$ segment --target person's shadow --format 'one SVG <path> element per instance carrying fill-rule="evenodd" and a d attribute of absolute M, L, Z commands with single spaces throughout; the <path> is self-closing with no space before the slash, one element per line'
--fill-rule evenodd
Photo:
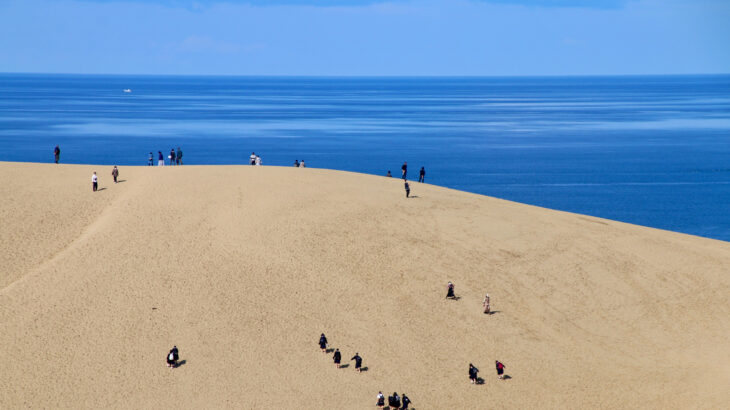
<path fill-rule="evenodd" d="M 479 385 L 483 385 L 485 382 L 485 380 L 481 377 L 477 377 L 475 384 Z"/>
<path fill-rule="evenodd" d="M 506 374 L 504 374 L 502 378 L 504 380 L 508 380 L 512 378 L 512 377 Z"/>
<path fill-rule="evenodd" d="M 361 368 L 361 372 L 365 372 L 368 371 L 369 368 L 366 366 Z"/>
<path fill-rule="evenodd" d="M 118 180 L 117 183 L 121 183 L 126 182 L 126 180 Z"/>
<path fill-rule="evenodd" d="M 348 363 L 344 364 L 341 364 L 340 368 L 343 369 L 341 368 L 345 368 L 349 367 L 350 364 L 346 364 Z"/>
<path fill-rule="evenodd" d="M 330 353 L 334 352 L 335 349 L 333 348 L 329 348 L 325 350 L 326 353 Z"/>
<path fill-rule="evenodd" d="M 186 360 L 182 360 L 178 362 L 177 362 L 175 366 L 173 367 L 176 368 L 180 367 L 186 364 L 187 362 Z"/>
<path fill-rule="evenodd" d="M 102 187 L 102 188 L 97 189 L 97 192 L 102 191 L 107 189 L 106 187 Z"/>

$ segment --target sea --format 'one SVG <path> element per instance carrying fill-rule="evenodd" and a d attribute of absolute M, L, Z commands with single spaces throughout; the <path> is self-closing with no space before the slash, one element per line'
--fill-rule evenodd
<path fill-rule="evenodd" d="M 408 178 L 415 180 L 424 166 L 428 183 L 529 204 L 723 240 L 730 242 L 730 75 L 575 77 L 410 78 L 162 76 L 0 74 L 0 161 L 53 162 L 53 147 L 61 146 L 61 163 L 120 165 L 146 165 L 149 154 L 181 147 L 185 164 L 246 164 L 252 151 L 261 157 L 264 166 L 289 166 L 301 159 L 310 167 L 352 171 L 383 176 L 390 170 L 394 177 L 400 177 L 402 163 L 408 161 Z M 411 183 L 415 194 L 419 184 Z"/>

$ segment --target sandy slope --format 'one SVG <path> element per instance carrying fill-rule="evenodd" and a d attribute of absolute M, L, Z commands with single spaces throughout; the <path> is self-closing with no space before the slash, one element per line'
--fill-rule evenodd
<path fill-rule="evenodd" d="M 543 209 L 413 182 L 414 199 L 405 200 L 401 180 L 325 170 L 243 166 L 121 167 L 120 184 L 111 183 L 111 167 L 41 164 L 0 163 L 0 408 L 120 408 L 373 409 L 377 391 L 407 393 L 416 409 L 451 408 L 721 408 L 730 403 L 730 244 L 722 242 Z M 321 331 L 348 359 L 358 350 L 369 370 L 357 375 L 352 366 L 338 370 L 316 344 Z M 164 365 L 165 353 L 176 343 L 186 364 L 172 371 Z M 470 385 L 466 376 L 469 361 L 481 369 L 484 385 Z M 496 380 L 494 359 L 504 361 L 511 380 Z M 481 299 L 489 291 L 497 314 L 482 315 Z M 446 281 L 454 281 L 459 301 L 444 301 Z M 91 170 L 99 171 L 103 191 L 91 193 Z"/>

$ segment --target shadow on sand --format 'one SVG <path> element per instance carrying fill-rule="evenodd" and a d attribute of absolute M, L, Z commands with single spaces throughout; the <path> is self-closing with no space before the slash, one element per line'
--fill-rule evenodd
<path fill-rule="evenodd" d="M 187 362 L 187 360 L 182 360 L 178 362 L 177 363 L 174 367 L 175 368 L 181 367 L 182 366 L 186 364 Z"/>

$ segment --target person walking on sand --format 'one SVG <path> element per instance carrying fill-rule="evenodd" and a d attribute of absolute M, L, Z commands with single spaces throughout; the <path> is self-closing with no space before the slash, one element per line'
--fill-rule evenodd
<path fill-rule="evenodd" d="M 171 368 L 173 368 L 177 367 L 177 362 L 179 358 L 179 354 L 178 350 L 176 346 L 174 346 L 170 351 L 167 356 L 167 366 Z"/>
<path fill-rule="evenodd" d="M 417 182 L 423 183 L 425 178 L 425 168 L 422 166 L 419 172 L 419 181 Z"/>
<path fill-rule="evenodd" d="M 384 404 L 385 399 L 383 394 L 380 390 L 377 396 L 377 407 L 382 408 L 383 408 L 385 403 Z"/>
<path fill-rule="evenodd" d="M 404 393 L 402 397 L 402 409 L 408 409 L 409 406 L 411 402 L 410 400 L 405 393 Z"/>
<path fill-rule="evenodd" d="M 447 287 L 447 293 L 446 298 L 456 299 L 455 298 L 454 289 L 454 285 L 452 282 L 448 282 Z"/>
<path fill-rule="evenodd" d="M 257 166 L 261 166 L 261 160 L 260 156 L 257 155 L 255 161 L 255 165 Z"/>
<path fill-rule="evenodd" d="M 165 165 L 164 158 L 163 153 L 162 155 L 161 151 L 158 151 L 158 166 L 163 166 Z"/>
<path fill-rule="evenodd" d="M 389 170 L 388 169 L 386 176 L 387 177 L 392 177 L 391 171 Z"/>
<path fill-rule="evenodd" d="M 406 194 L 406 197 L 409 198 L 410 192 L 410 186 L 407 180 L 405 180 L 404 186 Z"/>
<path fill-rule="evenodd" d="M 111 174 L 113 177 L 114 183 L 117 183 L 117 179 L 119 174 L 119 171 L 116 165 L 115 165 L 113 169 Z"/>
<path fill-rule="evenodd" d="M 152 152 L 149 152 L 148 162 L 148 166 L 152 166 L 153 164 L 154 157 Z"/>
<path fill-rule="evenodd" d="M 253 151 L 249 158 L 250 160 L 250 165 L 255 165 L 255 161 L 256 157 L 255 151 L 254 153 Z"/>
<path fill-rule="evenodd" d="M 484 313 L 486 314 L 490 314 L 490 298 L 489 294 L 486 294 L 483 303 Z"/>
<path fill-rule="evenodd" d="M 389 396 L 389 406 L 395 409 L 399 409 L 400 407 L 401 402 L 400 398 L 397 393 L 398 392 L 394 392 L 392 396 Z"/>
<path fill-rule="evenodd" d="M 98 188 L 98 178 L 96 172 L 94 171 L 91 179 L 93 192 L 96 192 Z"/>
<path fill-rule="evenodd" d="M 341 358 L 341 354 L 339 350 L 340 349 L 335 349 L 335 351 L 333 357 L 333 361 L 338 369 L 339 367 L 340 369 Z"/>
<path fill-rule="evenodd" d="M 355 360 L 355 368 L 357 372 L 361 372 L 361 370 L 362 358 L 358 355 L 360 354 L 356 352 L 355 356 L 352 357 L 350 361 Z"/>
<path fill-rule="evenodd" d="M 504 378 L 504 370 L 505 366 L 499 361 L 495 361 L 496 369 L 499 380 Z"/>
<path fill-rule="evenodd" d="M 404 163 L 401 168 L 402 170 L 402 179 L 404 179 L 404 181 L 407 177 L 407 162 L 404 162 Z"/>
<path fill-rule="evenodd" d="M 56 145 L 54 149 L 54 153 L 55 163 L 58 164 L 60 159 L 60 149 L 59 145 Z"/>
<path fill-rule="evenodd" d="M 180 147 L 178 147 L 177 150 L 177 155 L 176 157 L 177 165 L 183 165 L 183 159 L 182 161 L 183 153 Z"/>
<path fill-rule="evenodd" d="M 476 383 L 477 379 L 478 372 L 479 370 L 474 366 L 470 362 L 469 367 L 469 378 L 472 384 Z"/>
<path fill-rule="evenodd" d="M 319 345 L 323 353 L 327 352 L 326 351 L 327 345 L 327 339 L 324 334 L 323 332 L 319 340 Z"/>
<path fill-rule="evenodd" d="M 299 163 L 298 159 L 295 159 L 294 163 L 294 167 L 299 167 L 300 164 Z"/>
<path fill-rule="evenodd" d="M 170 160 L 170 165 L 173 166 L 175 165 L 176 161 L 176 153 L 173 147 L 171 149 L 170 153 L 168 157 Z"/>

